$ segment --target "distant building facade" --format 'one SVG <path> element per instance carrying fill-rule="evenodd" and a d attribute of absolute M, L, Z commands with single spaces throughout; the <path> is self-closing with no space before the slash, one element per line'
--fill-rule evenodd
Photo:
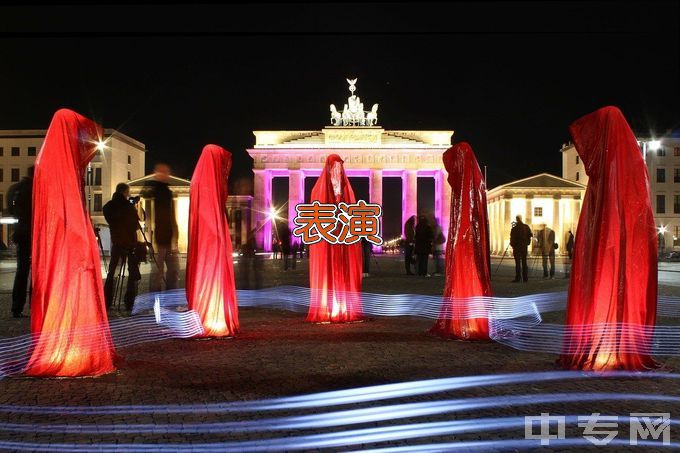
<path fill-rule="evenodd" d="M 235 253 L 245 244 L 250 227 L 251 217 L 252 195 L 230 195 L 225 206 L 233 248 Z M 174 204 L 178 227 L 178 248 L 180 253 L 186 253 L 188 249 L 188 231 L 190 192 L 190 181 L 176 176 L 171 176 L 169 182 L 170 189 L 175 197 Z M 152 201 L 142 198 L 138 206 L 138 212 L 147 240 L 153 241 L 154 235 L 154 207 Z M 147 182 L 154 178 L 152 174 L 129 182 L 131 196 L 141 195 Z"/>
<path fill-rule="evenodd" d="M 566 254 L 566 242 L 569 229 L 575 234 L 585 189 L 584 185 L 546 173 L 536 175 L 515 181 L 493 188 L 487 192 L 487 205 L 490 228 L 490 243 L 491 253 L 495 255 L 511 254 L 512 250 L 508 248 L 510 239 L 510 230 L 517 215 L 521 215 L 524 223 L 529 225 L 535 237 L 545 226 L 555 231 L 555 239 L 558 244 L 557 254 Z M 537 245 L 534 240 L 530 251 Z"/>
<path fill-rule="evenodd" d="M 655 218 L 659 242 L 659 252 L 674 250 L 680 250 L 680 137 L 669 136 L 657 139 L 639 137 L 638 142 L 648 170 L 650 185 L 651 204 Z M 569 143 L 562 146 L 562 158 L 563 178 L 587 185 L 588 180 L 583 163 L 580 159 L 573 144 Z"/>
<path fill-rule="evenodd" d="M 94 225 L 106 224 L 102 212 L 102 206 L 110 199 L 118 183 L 142 177 L 145 171 L 145 145 L 134 139 L 113 129 L 105 129 L 102 140 L 105 144 L 88 166 L 85 176 L 86 203 Z M 27 175 L 28 168 L 34 164 L 44 141 L 47 130 L 0 130 L 0 207 L 3 217 L 8 216 L 6 195 L 10 186 Z M 9 239 L 12 233 L 13 225 L 2 224 L 0 237 L 5 245 L 10 245 Z"/>

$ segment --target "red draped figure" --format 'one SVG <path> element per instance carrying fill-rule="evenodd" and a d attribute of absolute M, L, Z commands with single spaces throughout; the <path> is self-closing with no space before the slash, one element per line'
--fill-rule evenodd
<path fill-rule="evenodd" d="M 565 368 L 584 370 L 643 370 L 657 366 L 650 355 L 651 337 L 655 323 L 657 296 L 657 243 L 655 223 L 650 202 L 650 187 L 645 162 L 635 137 L 620 110 L 614 107 L 605 107 L 583 117 L 572 124 L 569 129 L 577 151 L 584 164 L 589 181 L 579 220 L 575 244 L 566 318 L 567 325 L 561 362 Z"/>
<path fill-rule="evenodd" d="M 443 154 L 443 161 L 448 174 L 447 180 L 452 189 L 449 229 L 446 252 L 446 279 L 443 300 L 439 318 L 431 331 L 443 337 L 465 340 L 489 340 L 489 332 L 487 315 L 484 304 L 470 302 L 464 299 L 473 296 L 491 296 L 488 220 L 485 182 L 473 151 L 468 143 L 463 142 L 454 145 Z"/>
<path fill-rule="evenodd" d="M 360 296 L 362 277 L 362 252 L 361 241 L 351 245 L 339 244 L 331 244 L 323 240 L 309 246 L 310 252 L 310 261 L 309 265 L 311 298 L 310 309 L 306 320 L 310 322 L 325 323 L 351 322 L 361 320 L 363 316 Z M 352 188 L 344 170 L 343 161 L 337 154 L 332 154 L 327 157 L 324 168 L 311 193 L 311 202 L 317 201 L 323 204 L 357 203 Z"/>
<path fill-rule="evenodd" d="M 203 150 L 191 180 L 189 222 L 189 241 L 186 277 L 186 291 L 189 309 L 196 311 L 201 319 L 204 331 L 202 337 L 225 337 L 234 336 L 239 330 L 238 311 L 233 268 L 232 246 L 226 213 L 228 190 L 227 182 L 231 167 L 231 153 L 216 145 L 206 145 Z"/>
<path fill-rule="evenodd" d="M 115 356 L 106 313 L 99 254 L 93 228 L 84 203 L 84 174 L 87 164 L 95 155 L 98 140 L 101 136 L 101 129 L 97 124 L 73 111 L 63 109 L 56 112 L 49 127 L 43 146 L 36 160 L 33 194 L 32 268 L 31 329 L 34 339 L 34 348 L 24 374 L 42 377 L 57 377 L 96 376 L 115 371 L 113 360 Z"/>

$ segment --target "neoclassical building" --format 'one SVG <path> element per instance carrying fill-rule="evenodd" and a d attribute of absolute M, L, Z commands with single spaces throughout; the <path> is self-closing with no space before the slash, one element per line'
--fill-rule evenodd
<path fill-rule="evenodd" d="M 450 147 L 453 131 L 411 130 L 386 130 L 377 125 L 377 103 L 368 111 L 364 111 L 362 102 L 354 93 L 356 89 L 355 80 L 349 80 L 351 94 L 341 113 L 331 105 L 331 125 L 320 130 L 302 131 L 254 131 L 255 146 L 247 151 L 253 159 L 254 183 L 252 226 L 257 228 L 259 241 L 268 252 L 272 248 L 272 226 L 269 214 L 272 207 L 272 181 L 274 177 L 287 177 L 289 190 L 288 220 L 292 230 L 296 204 L 305 202 L 304 178 L 319 176 L 328 155 L 335 153 L 341 155 L 348 176 L 369 178 L 369 202 L 383 205 L 383 177 L 399 177 L 402 181 L 402 224 L 411 216 L 417 214 L 417 177 L 432 177 L 435 182 L 435 195 L 434 214 L 441 219 L 449 219 L 450 191 L 442 161 L 442 153 Z M 448 229 L 448 221 L 442 221 L 443 227 Z"/>
<path fill-rule="evenodd" d="M 566 254 L 566 238 L 569 230 L 576 234 L 578 219 L 586 187 L 579 183 L 546 173 L 542 173 L 537 175 L 515 181 L 493 188 L 487 192 L 487 201 L 490 229 L 490 245 L 492 254 L 501 255 L 507 250 L 511 252 L 508 248 L 512 223 L 517 215 L 521 215 L 525 223 L 529 225 L 535 234 L 546 226 L 555 231 L 555 238 L 559 246 L 557 254 Z"/>
<path fill-rule="evenodd" d="M 680 134 L 674 134 L 670 133 L 658 138 L 638 136 L 638 143 L 647 167 L 649 178 L 651 203 L 657 226 L 659 253 L 671 250 L 680 250 Z M 563 178 L 587 185 L 588 179 L 583 163 L 580 159 L 572 142 L 562 145 Z"/>

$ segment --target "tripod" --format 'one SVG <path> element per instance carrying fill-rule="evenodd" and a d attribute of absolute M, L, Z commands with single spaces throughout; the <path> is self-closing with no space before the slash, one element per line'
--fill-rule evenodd
<path fill-rule="evenodd" d="M 509 245 L 507 245 L 500 261 L 494 273 L 494 275 L 496 275 L 505 257 L 510 246 L 510 243 L 507 244 Z"/>
<path fill-rule="evenodd" d="M 120 305 L 123 298 L 123 292 L 125 276 L 125 272 L 127 267 L 127 262 L 128 254 L 126 253 L 121 256 L 120 272 L 116 280 L 116 284 L 114 288 L 114 295 L 112 302 L 112 306 L 116 304 L 116 309 L 119 313 L 122 310 Z"/>
<path fill-rule="evenodd" d="M 100 234 L 100 228 L 98 227 L 94 227 L 95 234 L 99 247 L 100 252 L 105 265 L 105 269 L 108 275 L 108 263 L 104 252 L 103 245 Z"/>
<path fill-rule="evenodd" d="M 167 283 L 166 278 L 160 267 L 156 258 L 155 252 L 152 243 L 148 241 L 145 233 L 140 223 L 138 217 L 137 222 L 138 228 L 142 235 L 144 242 L 145 246 L 148 250 L 155 265 L 157 270 L 161 277 L 166 288 L 167 288 Z M 146 221 L 146 213 L 144 209 L 140 206 L 141 211 L 145 221 Z"/>

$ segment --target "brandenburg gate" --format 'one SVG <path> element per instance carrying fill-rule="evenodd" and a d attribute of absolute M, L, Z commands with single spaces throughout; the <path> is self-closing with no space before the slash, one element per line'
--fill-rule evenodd
<path fill-rule="evenodd" d="M 272 181 L 274 177 L 289 177 L 288 221 L 292 231 L 296 205 L 305 202 L 304 181 L 305 177 L 319 177 L 327 156 L 334 153 L 342 156 L 347 177 L 369 177 L 369 195 L 371 203 L 383 204 L 383 177 L 400 177 L 402 181 L 402 226 L 410 216 L 417 214 L 417 177 L 434 177 L 435 187 L 434 215 L 440 219 L 445 238 L 448 229 L 451 191 L 447 181 L 441 155 L 450 147 L 453 131 L 386 130 L 377 125 L 377 104 L 369 111 L 364 111 L 360 99 L 354 94 L 356 79 L 349 81 L 351 94 L 341 113 L 331 104 L 331 125 L 317 131 L 254 131 L 255 147 L 247 150 L 254 161 L 254 188 L 252 225 L 258 230 L 258 243 L 263 244 L 266 251 L 272 251 L 272 227 L 269 215 L 272 205 Z"/>

